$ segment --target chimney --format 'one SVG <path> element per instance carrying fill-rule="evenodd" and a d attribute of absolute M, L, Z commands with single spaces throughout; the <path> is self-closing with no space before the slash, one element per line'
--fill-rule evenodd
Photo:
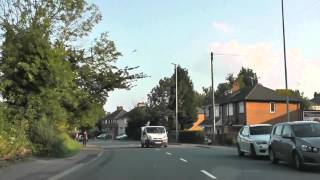
<path fill-rule="evenodd" d="M 123 106 L 117 106 L 117 111 L 122 111 L 123 110 Z"/>
<path fill-rule="evenodd" d="M 231 88 L 232 93 L 234 93 L 240 90 L 240 87 L 238 83 L 236 82 L 234 82 L 232 86 L 232 90 Z"/>
<path fill-rule="evenodd" d="M 137 107 L 145 107 L 146 105 L 147 104 L 143 102 L 139 102 L 138 104 L 137 102 Z"/>

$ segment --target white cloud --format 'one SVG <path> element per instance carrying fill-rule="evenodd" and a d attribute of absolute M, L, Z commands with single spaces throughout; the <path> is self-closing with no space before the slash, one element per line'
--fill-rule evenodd
<path fill-rule="evenodd" d="M 214 43 L 210 45 L 211 50 L 217 54 L 231 54 L 234 56 L 222 56 L 216 55 L 215 58 L 216 66 L 215 64 L 216 73 L 224 76 L 228 73 L 237 73 L 242 66 L 252 68 L 258 75 L 260 83 L 268 87 L 275 89 L 285 87 L 284 78 L 284 65 L 282 49 L 276 49 L 274 44 L 269 42 L 252 44 L 246 44 L 235 41 L 231 41 L 226 43 Z M 312 97 L 315 91 L 320 91 L 320 83 L 317 83 L 317 77 L 319 73 L 320 65 L 320 58 L 312 59 L 304 58 L 298 49 L 288 49 L 287 52 L 288 85 L 290 89 L 298 89 L 304 92 L 308 97 Z"/>
<path fill-rule="evenodd" d="M 227 33 L 231 33 L 233 32 L 233 28 L 231 26 L 224 22 L 214 22 L 213 25 L 214 29 L 215 29 L 222 32 Z"/>

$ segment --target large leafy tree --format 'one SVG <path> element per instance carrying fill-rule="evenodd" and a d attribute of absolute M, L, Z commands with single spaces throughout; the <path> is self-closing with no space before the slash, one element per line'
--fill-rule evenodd
<path fill-rule="evenodd" d="M 168 122 L 168 126 L 173 127 L 174 125 L 173 120 L 174 122 L 175 102 L 176 104 L 175 79 L 176 76 L 174 72 L 170 78 L 167 77 L 160 80 L 158 85 L 154 88 L 153 88 L 148 96 L 148 103 L 150 107 L 150 113 L 153 113 L 153 122 L 156 123 L 156 118 L 158 122 L 164 125 Z M 196 111 L 197 103 L 196 94 L 193 87 L 193 84 L 188 74 L 188 71 L 179 66 L 177 67 L 178 77 L 178 122 L 182 130 L 183 129 L 188 128 L 192 124 L 196 118 L 197 113 Z"/>
<path fill-rule="evenodd" d="M 38 138 L 39 125 L 47 126 L 51 129 L 59 131 L 65 131 L 74 127 L 91 127 L 104 114 L 103 107 L 107 100 L 108 92 L 117 89 L 130 89 L 134 80 L 145 77 L 142 73 L 134 74 L 130 71 L 138 67 L 120 69 L 116 65 L 117 59 L 122 55 L 117 50 L 114 42 L 109 39 L 106 33 L 102 33 L 100 37 L 95 40 L 92 47 L 87 48 L 76 46 L 78 40 L 88 35 L 92 29 L 101 19 L 101 15 L 98 9 L 94 4 L 90 4 L 83 0 L 67 0 L 63 1 L 45 0 L 15 0 L 11 1 L 0 1 L 0 34 L 2 32 L 0 64 L 0 92 L 11 113 L 9 118 L 12 122 L 27 121 L 30 137 L 38 143 L 46 143 L 44 139 Z"/>

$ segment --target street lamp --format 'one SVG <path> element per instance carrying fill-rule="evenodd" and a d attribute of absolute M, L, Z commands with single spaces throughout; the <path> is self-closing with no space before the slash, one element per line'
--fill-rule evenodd
<path fill-rule="evenodd" d="M 288 123 L 290 121 L 289 104 L 288 88 L 287 75 L 287 71 L 286 54 L 286 47 L 285 32 L 284 15 L 284 4 L 283 0 L 281 0 L 282 10 L 282 30 L 283 36 L 284 58 L 285 77 L 285 81 L 286 95 L 286 105 L 287 115 L 287 119 Z"/>
<path fill-rule="evenodd" d="M 175 81 L 175 86 L 176 86 L 175 91 L 176 97 L 175 95 L 176 99 L 176 102 L 175 115 L 176 133 L 176 142 L 178 142 L 178 87 L 177 83 L 178 85 L 177 66 L 175 63 L 171 63 L 173 66 L 174 64 L 175 70 L 175 76 L 176 74 Z"/>
<path fill-rule="evenodd" d="M 213 128 L 212 139 L 212 144 L 215 144 L 215 134 L 216 130 L 215 115 L 215 103 L 214 88 L 214 80 L 213 65 L 213 52 L 211 52 L 211 81 L 212 85 L 211 83 L 212 89 L 212 124 Z"/>

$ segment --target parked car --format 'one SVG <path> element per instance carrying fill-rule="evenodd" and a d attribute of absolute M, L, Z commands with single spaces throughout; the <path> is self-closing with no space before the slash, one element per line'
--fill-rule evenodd
<path fill-rule="evenodd" d="M 277 164 L 279 160 L 287 161 L 292 163 L 296 169 L 302 170 L 307 165 L 320 165 L 320 122 L 304 121 L 300 121 L 298 122 L 292 122 L 282 123 L 275 125 L 272 131 L 270 144 L 269 148 L 270 154 L 270 159 L 273 164 Z"/>
<path fill-rule="evenodd" d="M 148 147 L 152 145 L 158 146 L 162 146 L 167 147 L 168 143 L 168 139 L 166 130 L 164 126 L 145 126 L 141 128 L 141 147 Z"/>
<path fill-rule="evenodd" d="M 268 156 L 268 146 L 270 138 L 270 134 L 272 129 L 272 125 L 268 124 L 260 124 L 256 125 L 251 125 L 243 126 L 240 130 L 238 134 L 237 141 L 238 156 L 242 156 L 246 153 L 249 154 L 254 157 L 257 156 Z"/>
<path fill-rule="evenodd" d="M 96 137 L 98 138 L 96 139 L 106 139 L 107 135 L 106 133 L 102 133 Z"/>
<path fill-rule="evenodd" d="M 115 137 L 117 138 L 114 139 L 118 140 L 122 140 L 127 138 L 127 135 L 126 134 L 122 134 Z"/>

